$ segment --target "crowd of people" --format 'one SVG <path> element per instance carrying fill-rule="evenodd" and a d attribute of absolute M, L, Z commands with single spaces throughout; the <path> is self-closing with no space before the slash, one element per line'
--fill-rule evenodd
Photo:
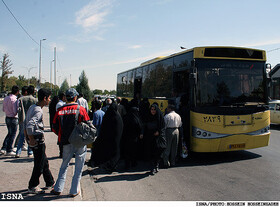
<path fill-rule="evenodd" d="M 64 92 L 60 92 L 58 96 L 54 96 L 50 101 L 51 91 L 43 88 L 38 91 L 38 99 L 34 98 L 34 87 L 31 86 L 22 88 L 22 98 L 17 98 L 20 89 L 16 86 L 13 86 L 11 94 L 4 99 L 3 106 L 3 110 L 6 114 L 6 124 L 8 129 L 8 133 L 3 143 L 1 150 L 1 154 L 5 154 L 11 156 L 20 157 L 22 147 L 25 139 L 27 141 L 28 149 L 27 148 L 28 156 L 34 156 L 34 168 L 29 183 L 28 189 L 29 193 L 45 193 L 39 186 L 39 179 L 42 174 L 46 183 L 46 187 L 51 188 L 51 193 L 55 195 L 60 195 L 63 191 L 66 178 L 67 169 L 72 158 L 75 157 L 75 169 L 70 190 L 70 196 L 74 197 L 80 194 L 79 185 L 86 156 L 87 146 L 80 147 L 78 148 L 69 143 L 69 138 L 74 128 L 77 110 L 79 109 L 78 118 L 78 122 L 86 122 L 93 125 L 97 131 L 97 137 L 95 142 L 91 146 L 91 154 L 89 162 L 90 166 L 105 170 L 106 172 L 111 173 L 117 169 L 120 159 L 124 160 L 126 170 L 134 168 L 139 160 L 150 162 L 151 169 L 150 171 L 151 175 L 155 175 L 159 171 L 160 161 L 164 168 L 172 167 L 176 165 L 176 160 L 181 151 L 181 147 L 184 142 L 183 134 L 187 127 L 188 121 L 181 118 L 180 114 L 184 115 L 188 111 L 182 106 L 179 114 L 175 102 L 169 102 L 168 107 L 163 114 L 157 103 L 150 104 L 147 98 L 140 100 L 133 99 L 129 101 L 118 97 L 116 100 L 108 98 L 103 102 L 97 97 L 92 100 L 90 110 L 87 100 L 73 88 L 71 88 Z M 50 121 L 50 126 L 52 131 L 58 136 L 59 156 L 62 160 L 62 162 L 56 183 L 49 168 L 48 159 L 45 152 L 46 148 L 44 140 L 43 107 L 49 105 Z M 13 143 L 15 138 L 18 124 L 19 126 L 19 139 L 16 152 L 13 152 Z M 181 104 L 184 104 L 184 97 L 181 97 Z"/>

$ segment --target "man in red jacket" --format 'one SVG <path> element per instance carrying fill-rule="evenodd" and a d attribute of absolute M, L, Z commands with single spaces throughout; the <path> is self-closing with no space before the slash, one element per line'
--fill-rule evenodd
<path fill-rule="evenodd" d="M 53 130 L 58 136 L 58 140 L 59 144 L 63 145 L 63 161 L 61 165 L 57 181 L 51 193 L 56 195 L 60 195 L 64 188 L 65 181 L 66 177 L 67 168 L 71 159 L 75 152 L 75 172 L 73 176 L 72 182 L 69 195 L 72 197 L 78 196 L 80 192 L 79 185 L 85 160 L 87 150 L 86 146 L 79 148 L 74 147 L 68 140 L 74 128 L 75 124 L 75 117 L 77 110 L 78 104 L 76 103 L 78 92 L 73 88 L 71 88 L 66 91 L 66 97 L 67 101 L 65 105 L 59 108 L 56 113 L 53 122 Z M 81 105 L 80 107 L 78 121 L 78 123 L 83 122 L 91 120 L 90 119 L 85 109 Z"/>

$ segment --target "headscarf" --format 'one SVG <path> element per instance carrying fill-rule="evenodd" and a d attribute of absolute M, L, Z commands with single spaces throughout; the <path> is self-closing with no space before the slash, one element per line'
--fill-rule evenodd
<path fill-rule="evenodd" d="M 164 119 L 163 115 L 158 106 L 159 105 L 153 104 L 150 107 L 150 111 L 152 109 L 151 108 L 155 108 L 156 112 L 156 114 L 154 115 L 151 114 L 151 111 L 149 114 L 149 121 L 152 121 L 157 120 L 158 126 L 158 131 L 160 132 L 164 127 L 165 126 Z"/>

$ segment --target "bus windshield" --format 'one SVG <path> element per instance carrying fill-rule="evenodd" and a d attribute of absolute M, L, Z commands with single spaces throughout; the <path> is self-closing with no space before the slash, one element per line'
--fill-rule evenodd
<path fill-rule="evenodd" d="M 228 106 L 236 106 L 257 105 L 266 103 L 265 95 L 264 80 L 265 75 L 264 66 L 265 62 L 251 61 L 229 60 L 213 60 L 197 59 L 196 64 L 198 77 L 197 81 L 196 104 L 198 107 L 209 106 L 217 106 L 221 107 Z"/>

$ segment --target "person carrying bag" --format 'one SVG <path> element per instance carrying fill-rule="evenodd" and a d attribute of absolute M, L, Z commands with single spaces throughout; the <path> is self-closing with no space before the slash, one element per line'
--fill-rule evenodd
<path fill-rule="evenodd" d="M 76 114 L 75 119 L 75 126 L 70 136 L 68 141 L 73 145 L 78 148 L 92 143 L 95 141 L 97 133 L 97 131 L 93 124 L 89 121 L 85 122 L 80 122 L 78 125 L 78 119 L 80 111 L 80 105 L 78 105 Z"/>

